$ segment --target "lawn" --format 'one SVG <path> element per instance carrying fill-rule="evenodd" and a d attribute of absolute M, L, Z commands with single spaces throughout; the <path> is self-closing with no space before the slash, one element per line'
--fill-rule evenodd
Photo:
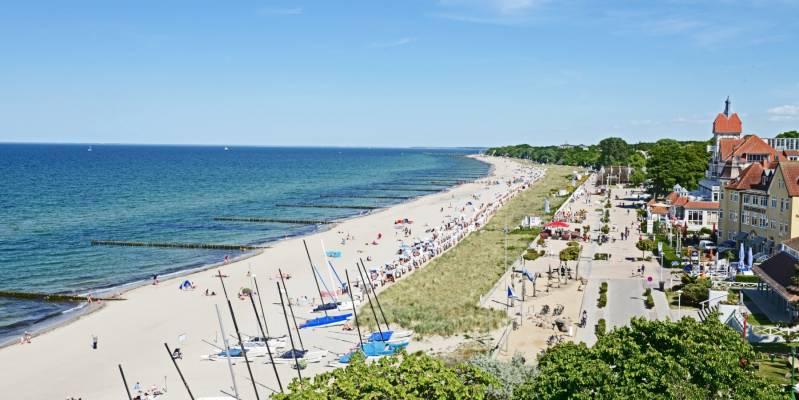
<path fill-rule="evenodd" d="M 455 247 L 433 260 L 426 266 L 394 284 L 380 294 L 380 301 L 390 322 L 412 330 L 421 335 L 434 335 L 449 336 L 462 333 L 487 332 L 500 326 L 507 319 L 504 312 L 480 307 L 478 303 L 481 296 L 487 294 L 506 269 L 504 262 L 504 238 L 503 229 L 506 223 L 513 229 L 525 215 L 543 215 L 543 201 L 551 192 L 568 186 L 568 176 L 575 167 L 550 165 L 544 178 L 514 198 L 498 211 L 485 227 L 471 234 Z M 529 230 L 514 230 L 508 236 L 508 259 L 512 260 L 520 256 L 534 236 Z M 365 323 L 374 327 L 374 320 L 369 313 L 359 313 Z M 566 198 L 551 198 L 551 208 L 555 211 Z"/>

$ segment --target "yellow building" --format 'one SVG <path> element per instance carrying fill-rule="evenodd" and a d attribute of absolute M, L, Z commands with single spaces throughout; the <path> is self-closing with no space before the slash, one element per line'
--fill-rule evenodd
<path fill-rule="evenodd" d="M 721 208 L 718 237 L 719 241 L 732 240 L 745 243 L 747 247 L 751 246 L 756 253 L 772 254 L 779 251 L 779 244 L 789 239 L 799 236 L 799 162 L 787 161 L 781 156 L 781 161 L 754 163 L 745 168 L 738 177 L 725 186 L 720 200 Z"/>

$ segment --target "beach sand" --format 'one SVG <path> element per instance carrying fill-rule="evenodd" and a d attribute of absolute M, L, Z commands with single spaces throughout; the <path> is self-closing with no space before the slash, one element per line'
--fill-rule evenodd
<path fill-rule="evenodd" d="M 352 280 L 356 276 L 355 263 L 359 257 L 374 259 L 366 266 L 377 265 L 393 260 L 403 234 L 394 224 L 395 219 L 412 219 L 413 236 L 423 237 L 425 226 L 436 226 L 477 194 L 483 202 L 489 202 L 513 190 L 504 181 L 521 174 L 520 164 L 512 160 L 479 156 L 494 166 L 490 180 L 501 180 L 502 184 L 488 184 L 489 178 L 455 187 L 448 191 L 427 196 L 337 224 L 330 229 L 301 238 L 293 238 L 275 243 L 261 254 L 224 266 L 161 282 L 157 285 L 146 285 L 124 293 L 125 301 L 109 302 L 103 307 L 70 323 L 34 337 L 31 344 L 9 346 L 0 350 L 0 363 L 3 373 L 0 383 L 0 392 L 4 398 L 23 399 L 60 399 L 72 397 L 86 399 L 120 399 L 126 396 L 117 365 L 123 366 L 129 387 L 139 382 L 142 388 L 166 387 L 167 393 L 158 399 L 184 399 L 188 397 L 163 343 L 182 348 L 184 358 L 178 362 L 196 398 L 233 393 L 227 361 L 201 361 L 200 356 L 218 352 L 208 342 L 223 346 L 214 305 L 218 305 L 227 335 L 235 335 L 233 325 L 219 280 L 214 275 L 218 269 L 229 276 L 225 280 L 241 332 L 255 335 L 259 332 L 249 299 L 241 300 L 235 296 L 241 287 L 253 287 L 248 271 L 256 274 L 271 336 L 286 334 L 286 329 L 276 287 L 278 267 L 292 276 L 286 283 L 291 298 L 306 297 L 319 299 L 302 241 L 306 239 L 314 264 L 324 265 L 321 240 L 328 250 L 340 250 L 343 256 L 331 260 L 343 277 L 346 268 Z M 308 349 L 325 349 L 338 354 L 345 353 L 357 343 L 357 336 L 338 327 L 302 330 L 302 339 Z M 257 357 L 251 364 L 260 394 L 265 397 L 278 387 L 271 365 L 263 364 L 267 357 Z M 255 399 L 244 361 L 234 366 L 239 394 L 246 399 Z M 326 364 L 337 357 L 329 354 L 322 363 L 311 364 L 301 373 L 308 376 L 332 369 Z M 285 363 L 277 366 L 284 388 L 298 374 Z M 315 316 L 308 306 L 294 306 L 299 322 Z M 177 288 L 185 278 L 197 285 L 196 290 L 182 291 Z M 342 246 L 340 231 L 356 237 Z M 429 347 L 429 342 L 411 345 L 411 350 Z M 98 337 L 98 349 L 92 349 L 92 336 Z M 378 245 L 368 244 L 377 238 L 379 232 L 383 236 Z M 217 296 L 204 296 L 206 288 L 216 292 Z M 370 312 L 367 305 L 360 312 Z"/>

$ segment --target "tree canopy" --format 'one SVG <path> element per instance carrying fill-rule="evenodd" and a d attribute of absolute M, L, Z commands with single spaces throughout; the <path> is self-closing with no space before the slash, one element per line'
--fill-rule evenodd
<path fill-rule="evenodd" d="M 618 328 L 601 337 L 591 349 L 584 344 L 563 343 L 548 350 L 539 359 L 538 370 L 534 377 L 515 389 L 513 398 L 542 400 L 569 399 L 643 399 L 653 398 L 676 399 L 785 399 L 778 386 L 772 385 L 756 374 L 749 362 L 755 355 L 751 346 L 743 341 L 735 331 L 723 325 L 714 317 L 702 323 L 687 317 L 677 322 L 632 319 L 630 326 Z"/>
<path fill-rule="evenodd" d="M 616 137 L 609 137 L 611 138 L 606 138 L 600 141 L 598 145 L 600 152 L 598 163 L 598 165 L 604 166 L 613 165 L 622 165 L 627 163 L 631 153 L 631 149 L 627 142 L 620 138 Z"/>
<path fill-rule="evenodd" d="M 421 353 L 407 354 L 403 352 L 401 354 L 382 358 L 373 363 L 366 363 L 361 352 L 355 355 L 347 367 L 320 374 L 311 379 L 293 380 L 289 386 L 289 394 L 273 394 L 273 399 L 281 400 L 306 399 L 411 399 L 415 400 L 436 399 L 485 399 L 490 388 L 502 388 L 502 383 L 487 372 L 471 364 L 462 364 L 455 367 L 448 367 L 441 360 Z"/>
<path fill-rule="evenodd" d="M 703 143 L 683 144 L 671 139 L 662 139 L 655 143 L 651 150 L 646 163 L 647 169 L 647 177 L 649 181 L 649 191 L 656 197 L 669 192 L 676 183 L 689 190 L 695 189 L 702 178 L 707 167 L 709 155 Z"/>
<path fill-rule="evenodd" d="M 795 130 L 791 130 L 793 131 L 788 131 L 781 133 L 775 137 L 779 138 L 799 138 L 799 132 Z"/>
<path fill-rule="evenodd" d="M 485 399 L 495 400 L 512 399 L 558 400 L 575 399 L 752 399 L 765 400 L 786 398 L 780 387 L 770 383 L 758 374 L 750 361 L 755 358 L 755 350 L 735 332 L 711 316 L 704 323 L 686 317 L 678 321 L 651 321 L 640 318 L 632 319 L 628 326 L 618 328 L 601 336 L 592 348 L 584 344 L 560 343 L 548 349 L 539 357 L 537 369 L 527 366 L 519 356 L 508 362 L 484 356 L 478 356 L 464 363 L 449 365 L 439 359 L 420 352 L 409 354 L 404 352 L 367 363 L 361 354 L 356 355 L 348 366 L 320 374 L 313 378 L 295 379 L 289 384 L 289 393 L 272 395 L 274 399 Z"/>

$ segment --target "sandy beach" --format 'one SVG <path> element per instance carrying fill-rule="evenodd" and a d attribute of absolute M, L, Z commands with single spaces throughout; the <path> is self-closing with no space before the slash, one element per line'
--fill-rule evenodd
<path fill-rule="evenodd" d="M 345 268 L 356 276 L 355 263 L 359 258 L 372 260 L 367 267 L 394 261 L 399 245 L 416 237 L 424 237 L 426 227 L 434 227 L 448 221 L 470 202 L 494 202 L 517 190 L 519 186 L 506 183 L 512 178 L 533 173 L 529 168 L 522 169 L 517 162 L 506 159 L 479 157 L 493 165 L 493 176 L 337 224 L 329 229 L 304 237 L 280 241 L 256 256 L 220 267 L 134 289 L 123 294 L 125 301 L 109 302 L 102 308 L 75 321 L 34 337 L 31 344 L 9 346 L 0 350 L 0 364 L 5 375 L 0 382 L 0 393 L 9 398 L 22 399 L 64 398 L 100 399 L 122 398 L 126 396 L 117 365 L 122 363 L 129 386 L 139 383 L 142 388 L 166 388 L 166 394 L 158 397 L 164 399 L 187 398 L 186 393 L 163 344 L 181 348 L 184 356 L 179 364 L 196 398 L 219 396 L 233 391 L 228 366 L 224 360 L 211 361 L 201 360 L 201 356 L 217 352 L 213 346 L 223 346 L 214 305 L 219 306 L 227 335 L 234 334 L 233 326 L 216 272 L 220 270 L 228 276 L 225 280 L 241 332 L 254 335 L 259 332 L 249 299 L 241 300 L 236 295 L 242 287 L 253 288 L 250 272 L 257 277 L 271 336 L 286 334 L 286 329 L 277 291 L 278 267 L 292 276 L 285 284 L 292 299 L 302 297 L 315 298 L 318 305 L 318 295 L 302 242 L 307 242 L 314 264 L 324 266 L 323 241 L 327 250 L 341 251 L 341 257 L 331 259 L 343 278 Z M 356 333 L 343 331 L 341 327 L 302 329 L 302 338 L 307 349 L 324 349 L 332 352 L 321 363 L 311 364 L 303 372 L 304 377 L 333 368 L 326 364 L 358 343 Z M 265 396 L 278 388 L 271 365 L 263 364 L 267 357 L 257 357 L 251 363 L 260 395 Z M 234 367 L 239 392 L 242 398 L 255 398 L 245 364 L 239 361 Z M 287 365 L 278 365 L 278 371 L 284 387 L 298 374 Z M 315 316 L 310 306 L 295 306 L 299 323 Z M 414 222 L 404 226 L 411 230 L 407 238 L 394 222 L 406 218 Z M 195 290 L 180 290 L 179 286 L 186 278 L 196 285 Z M 92 337 L 97 337 L 98 349 L 92 349 Z M 216 292 L 217 296 L 205 296 L 206 289 Z"/>

